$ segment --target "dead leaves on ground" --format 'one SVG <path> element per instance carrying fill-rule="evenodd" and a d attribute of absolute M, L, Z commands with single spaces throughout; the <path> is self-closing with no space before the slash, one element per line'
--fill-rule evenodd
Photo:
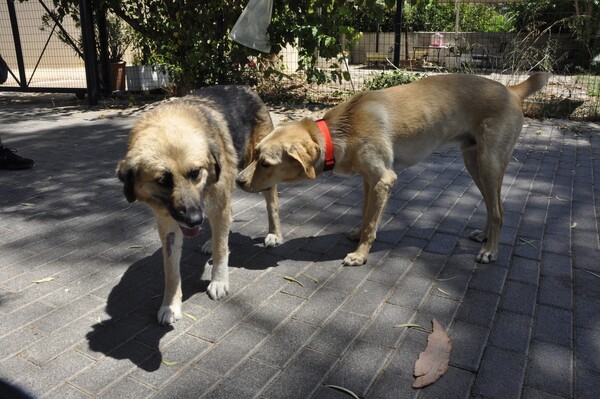
<path fill-rule="evenodd" d="M 422 388 L 433 383 L 443 375 L 448 369 L 451 347 L 451 339 L 437 320 L 433 319 L 433 331 L 429 334 L 427 346 L 425 351 L 421 352 L 415 364 L 414 371 L 415 380 L 412 386 L 414 388 Z"/>

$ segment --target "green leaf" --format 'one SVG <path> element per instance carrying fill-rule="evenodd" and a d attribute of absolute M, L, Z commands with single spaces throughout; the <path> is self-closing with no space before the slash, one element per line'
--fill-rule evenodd
<path fill-rule="evenodd" d="M 304 285 L 299 281 L 293 277 L 289 276 L 283 276 L 284 279 L 289 281 L 294 282 L 298 284 L 302 287 L 304 287 Z"/>
<path fill-rule="evenodd" d="M 303 272 L 304 273 L 300 273 L 303 275 L 313 281 L 317 284 L 319 284 L 319 281 L 315 278 Z"/>
<path fill-rule="evenodd" d="M 600 278 L 600 275 L 591 271 L 585 270 L 586 269 L 582 269 L 582 271 L 587 273 L 598 278 Z"/>
<path fill-rule="evenodd" d="M 52 281 L 56 278 L 52 277 L 47 277 L 45 278 L 40 279 L 36 280 L 34 280 L 31 282 L 38 284 Z"/>
<path fill-rule="evenodd" d="M 173 362 L 167 361 L 163 359 L 163 360 L 160 361 L 167 366 L 174 366 L 178 364 L 178 362 Z"/>
<path fill-rule="evenodd" d="M 193 315 L 187 312 L 183 311 L 182 313 L 186 316 L 190 318 L 195 321 L 199 320 Z"/>
<path fill-rule="evenodd" d="M 523 243 L 529 245 L 535 249 L 537 249 L 537 247 L 533 244 L 534 240 L 527 240 L 519 237 L 519 240 Z"/>
<path fill-rule="evenodd" d="M 429 333 L 431 332 L 424 327 L 420 325 L 412 323 L 402 323 L 404 324 L 400 324 L 393 327 L 396 328 L 405 328 L 409 329 L 413 328 L 414 329 L 425 332 Z"/>

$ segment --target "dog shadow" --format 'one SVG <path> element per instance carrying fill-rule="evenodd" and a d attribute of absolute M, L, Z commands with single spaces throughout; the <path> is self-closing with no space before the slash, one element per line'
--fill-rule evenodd
<path fill-rule="evenodd" d="M 163 360 L 160 348 L 161 341 L 171 332 L 186 329 L 193 322 L 185 316 L 175 324 L 164 326 L 157 323 L 157 313 L 162 302 L 164 287 L 164 276 L 162 250 L 159 246 L 156 251 L 149 256 L 138 260 L 129 266 L 117 284 L 113 287 L 108 295 L 105 313 L 86 336 L 90 350 L 118 360 L 127 359 L 144 371 L 151 372 L 158 370 Z M 201 244 L 209 237 L 209 233 L 205 233 L 200 238 L 192 240 L 185 240 L 182 253 L 181 265 L 183 304 L 193 296 L 200 294 L 206 295 L 207 289 L 210 282 L 205 275 L 205 268 L 210 256 L 200 252 Z M 240 268 L 258 270 L 276 267 L 283 257 L 270 255 L 270 248 L 262 246 L 262 238 L 255 239 L 236 233 L 230 233 L 230 242 L 236 245 L 231 248 L 230 268 Z M 279 247 L 298 246 L 297 238 L 284 243 Z"/>

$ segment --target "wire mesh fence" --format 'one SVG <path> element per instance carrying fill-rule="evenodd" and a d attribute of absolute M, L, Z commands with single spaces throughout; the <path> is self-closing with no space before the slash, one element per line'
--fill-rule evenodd
<path fill-rule="evenodd" d="M 12 22 L 9 7 L 9 2 L 0 2 L 0 54 L 5 61 L 9 68 L 8 79 L 0 86 L 0 90 L 4 89 L 19 88 L 25 91 L 29 90 L 34 91 L 55 88 L 65 89 L 86 87 L 86 78 L 83 58 L 76 51 L 77 43 L 80 37 L 80 30 L 72 19 L 67 17 L 59 23 L 43 16 L 48 15 L 48 6 L 42 1 L 29 1 L 25 2 L 11 2 L 14 7 L 14 18 Z M 67 45 L 64 40 L 72 40 L 73 46 Z M 19 64 L 19 57 L 22 61 L 22 69 Z M 14 43 L 16 37 L 19 43 Z M 18 36 L 14 29 L 18 29 Z"/>
<path fill-rule="evenodd" d="M 336 58 L 319 58 L 318 66 L 327 72 L 337 69 L 349 78 L 320 85 L 303 84 L 302 72 L 288 83 L 291 87 L 308 92 L 317 101 L 343 98 L 352 92 L 379 87 L 381 83 L 403 82 L 433 74 L 448 73 L 468 73 L 481 75 L 505 84 L 514 84 L 524 80 L 529 73 L 538 70 L 550 71 L 553 75 L 549 84 L 540 92 L 528 100 L 526 106 L 529 115 L 538 116 L 583 119 L 600 119 L 600 80 L 594 60 L 593 44 L 597 44 L 597 22 L 582 1 L 580 10 L 572 2 L 540 16 L 519 1 L 479 0 L 442 0 L 432 1 L 414 0 L 404 2 L 404 19 L 400 36 L 394 33 L 397 21 L 396 9 L 387 9 L 368 21 L 357 21 L 362 32 L 357 40 L 344 46 Z M 298 55 L 294 48 L 289 48 L 280 54 L 277 68 L 296 73 Z M 424 8 L 428 3 L 436 12 Z M 414 14 L 430 12 L 428 16 Z"/>

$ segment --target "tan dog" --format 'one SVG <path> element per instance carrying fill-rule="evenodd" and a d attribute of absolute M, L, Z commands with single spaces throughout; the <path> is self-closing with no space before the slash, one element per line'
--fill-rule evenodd
<path fill-rule="evenodd" d="M 144 115 L 135 125 L 130 134 L 128 152 L 117 168 L 118 176 L 124 183 L 124 194 L 129 202 L 139 201 L 148 205 L 155 215 L 163 251 L 165 279 L 165 289 L 162 306 L 158 312 L 158 319 L 161 324 L 171 324 L 181 317 L 182 290 L 179 266 L 183 237 L 196 237 L 206 214 L 212 231 L 212 239 L 203 246 L 203 252 L 212 254 L 213 263 L 211 283 L 208 287 L 208 293 L 212 299 L 219 299 L 227 295 L 229 289 L 228 270 L 228 239 L 232 218 L 230 201 L 236 174 L 254 158 L 255 145 L 274 128 L 267 108 L 256 94 L 242 86 L 215 86 L 199 90 L 194 94 L 162 105 Z M 264 192 L 269 216 L 269 233 L 265 240 L 265 246 L 276 246 L 282 241 L 279 223 L 277 189 L 274 187 Z"/>
<path fill-rule="evenodd" d="M 457 74 L 433 76 L 413 83 L 380 90 L 360 93 L 327 112 L 323 119 L 329 128 L 335 156 L 334 173 L 344 175 L 358 174 L 362 176 L 364 193 L 361 226 L 350 233 L 351 238 L 360 240 L 356 251 L 347 255 L 343 261 L 344 265 L 361 265 L 365 263 L 391 190 L 397 179 L 394 169 L 404 169 L 422 160 L 443 144 L 459 142 L 466 167 L 483 196 L 488 214 L 485 229 L 471 233 L 471 238 L 484 243 L 476 258 L 478 262 L 487 263 L 496 260 L 503 214 L 500 192 L 505 170 L 523 125 L 522 100 L 543 87 L 549 79 L 548 73 L 536 73 L 518 85 L 507 87 L 495 81 L 473 75 Z M 325 160 L 325 135 L 313 120 L 304 119 L 279 126 L 257 145 L 257 159 L 238 175 L 237 183 L 247 191 L 256 192 L 267 190 L 281 182 L 293 182 L 314 178 L 323 171 Z"/>

